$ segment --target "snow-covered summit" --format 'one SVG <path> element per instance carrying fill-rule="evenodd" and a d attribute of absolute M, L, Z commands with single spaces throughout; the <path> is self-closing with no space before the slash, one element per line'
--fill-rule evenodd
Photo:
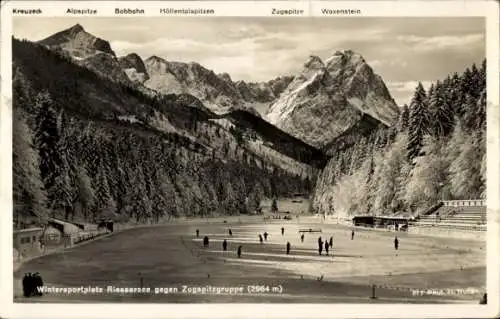
<path fill-rule="evenodd" d="M 281 95 L 270 107 L 266 116 L 270 122 L 301 139 L 316 146 L 321 147 L 327 144 L 359 121 L 365 113 L 389 126 L 398 116 L 399 110 L 380 76 L 376 75 L 360 54 L 350 50 L 344 50 L 335 52 L 323 62 L 318 56 L 310 56 L 304 64 L 303 70 L 298 74 Z"/>

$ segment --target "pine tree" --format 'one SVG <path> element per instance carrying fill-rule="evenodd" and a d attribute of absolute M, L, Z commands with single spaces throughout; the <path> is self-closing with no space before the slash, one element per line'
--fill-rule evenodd
<path fill-rule="evenodd" d="M 469 131 L 475 129 L 476 120 L 476 116 L 474 116 L 478 113 L 477 109 L 478 105 L 475 98 L 470 94 L 468 92 L 465 96 L 464 101 L 462 105 L 463 115 L 463 121 L 465 126 Z"/>
<path fill-rule="evenodd" d="M 57 116 L 53 103 L 47 92 L 41 92 L 35 97 L 36 123 L 35 139 L 40 158 L 40 171 L 43 182 L 48 195 L 48 205 L 51 210 L 59 208 L 66 205 L 66 202 L 59 202 L 66 198 L 67 189 L 69 180 L 65 174 L 65 163 L 60 152 L 60 134 L 58 129 Z M 54 215 L 56 212 L 52 211 L 50 215 Z"/>
<path fill-rule="evenodd" d="M 480 76 L 479 77 L 479 81 L 478 86 L 481 90 L 486 88 L 487 71 L 486 66 L 487 68 L 486 60 L 485 58 L 482 62 L 481 67 L 479 71 Z"/>
<path fill-rule="evenodd" d="M 481 163 L 481 167 L 480 174 L 481 181 L 480 198 L 484 199 L 486 198 L 486 194 L 487 188 L 486 189 L 487 181 L 487 153 L 485 152 L 483 152 Z"/>
<path fill-rule="evenodd" d="M 39 171 L 39 156 L 33 146 L 33 133 L 28 126 L 24 118 L 24 112 L 16 107 L 14 107 L 13 112 L 12 130 L 13 141 L 12 145 L 13 156 L 12 160 L 13 172 L 13 193 L 14 215 L 14 221 L 17 221 L 19 227 L 25 213 L 31 212 L 40 217 L 42 222 L 46 215 L 46 209 L 45 205 L 46 199 L 46 195 Z"/>
<path fill-rule="evenodd" d="M 431 131 L 435 137 L 439 138 L 446 137 L 451 133 L 454 125 L 454 116 L 453 111 L 449 102 L 446 98 L 445 95 L 444 87 L 438 82 L 433 91 L 432 96 L 429 96 L 429 108 L 431 113 L 430 120 L 430 127 Z"/>
<path fill-rule="evenodd" d="M 71 137 L 68 132 L 69 121 L 64 111 L 61 111 L 58 116 L 57 121 L 57 130 L 60 136 L 57 146 L 57 151 L 61 160 L 60 170 L 56 180 L 56 183 L 53 187 L 53 193 L 57 199 L 57 201 L 53 207 L 57 207 L 64 212 L 64 217 L 66 221 L 73 212 L 73 204 L 76 199 L 74 182 L 75 176 L 75 170 L 74 166 L 75 160 L 71 150 Z"/>
<path fill-rule="evenodd" d="M 471 68 L 471 81 L 470 94 L 475 98 L 473 99 L 478 99 L 481 92 L 484 86 L 482 86 L 482 76 L 480 70 L 479 71 L 476 65 L 477 64 L 473 64 Z"/>
<path fill-rule="evenodd" d="M 422 148 L 424 135 L 428 133 L 429 116 L 426 101 L 425 91 L 422 84 L 419 82 L 410 105 L 409 122 L 409 141 L 407 149 L 408 151 L 408 157 L 411 163 L 419 155 Z"/>
<path fill-rule="evenodd" d="M 397 130 L 399 133 L 404 132 L 408 129 L 409 123 L 409 109 L 407 104 L 404 104 L 401 111 L 397 126 Z"/>
<path fill-rule="evenodd" d="M 373 187 L 374 195 L 374 206 L 377 211 L 385 211 L 389 210 L 393 211 L 397 208 L 393 206 L 394 198 L 398 189 L 398 178 L 400 174 L 401 168 L 406 159 L 406 150 L 407 140 L 404 135 L 399 137 L 389 150 L 381 158 L 377 170 L 376 186 Z"/>
<path fill-rule="evenodd" d="M 471 70 L 472 69 L 466 68 L 460 79 L 460 90 L 463 95 L 467 94 L 473 96 L 474 87 L 477 83 L 474 83 L 474 76 Z"/>
<path fill-rule="evenodd" d="M 274 212 L 278 212 L 278 208 L 277 201 L 275 198 L 273 198 L 271 206 L 271 212 L 276 213 Z"/>
<path fill-rule="evenodd" d="M 464 199 L 475 199 L 480 197 L 483 192 L 483 183 L 481 173 L 481 168 L 483 156 L 480 150 L 481 146 L 475 138 L 469 136 L 460 148 L 460 154 L 451 163 L 449 168 L 450 176 L 450 184 L 452 193 L 455 198 Z"/>
<path fill-rule="evenodd" d="M 446 164 L 441 153 L 442 144 L 439 140 L 426 136 L 424 149 L 425 155 L 418 158 L 412 172 L 406 187 L 406 193 L 405 197 L 408 206 L 412 207 L 416 207 L 420 210 L 426 209 L 439 200 L 443 194 L 444 190 L 443 188 L 446 183 Z"/>
<path fill-rule="evenodd" d="M 85 168 L 81 166 L 77 168 L 76 177 L 76 202 L 81 209 L 81 214 L 84 220 L 86 220 L 88 216 L 89 209 L 93 208 L 95 201 L 95 195 L 94 191 L 92 187 L 91 181 Z"/>
<path fill-rule="evenodd" d="M 96 210 L 98 214 L 97 216 L 94 212 L 93 220 L 97 219 L 98 215 L 101 218 L 111 218 L 115 212 L 116 204 L 113 199 L 111 195 L 107 179 L 104 168 L 100 166 L 97 173 L 96 178 L 96 184 L 94 188 L 96 189 Z"/>
<path fill-rule="evenodd" d="M 474 115 L 474 119 L 472 123 L 472 127 L 476 130 L 482 131 L 486 128 L 487 110 L 486 88 L 485 87 L 482 91 L 478 100 Z"/>
<path fill-rule="evenodd" d="M 228 182 L 226 185 L 225 190 L 225 197 L 223 202 L 224 209 L 225 207 L 225 212 L 230 215 L 235 215 L 238 208 L 237 202 L 237 198 L 232 184 Z"/>
<path fill-rule="evenodd" d="M 249 205 L 250 205 L 252 211 L 256 210 L 260 208 L 261 202 L 264 198 L 264 192 L 260 182 L 256 182 L 254 186 L 250 195 L 250 201 Z"/>

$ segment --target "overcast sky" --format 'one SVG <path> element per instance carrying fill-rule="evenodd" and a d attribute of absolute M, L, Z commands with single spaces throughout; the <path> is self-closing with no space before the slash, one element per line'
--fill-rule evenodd
<path fill-rule="evenodd" d="M 113 50 L 119 55 L 135 52 L 145 59 L 153 54 L 172 61 L 197 62 L 217 73 L 228 72 L 233 80 L 264 81 L 275 77 L 299 72 L 310 54 L 317 55 L 325 59 L 338 49 L 351 49 L 360 53 L 376 72 L 382 77 L 399 106 L 409 101 L 418 80 L 426 85 L 455 71 L 460 72 L 473 63 L 481 63 L 485 56 L 485 24 L 483 18 L 285 18 L 159 18 L 35 18 L 15 18 L 13 32 L 16 37 L 36 41 L 79 23 L 90 33 L 109 41 Z"/>

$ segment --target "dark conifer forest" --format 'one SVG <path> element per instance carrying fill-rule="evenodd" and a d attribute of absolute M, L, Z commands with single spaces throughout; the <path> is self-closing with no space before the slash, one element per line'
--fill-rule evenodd
<path fill-rule="evenodd" d="M 242 134 L 249 134 L 236 128 L 227 129 L 211 120 L 203 110 L 185 106 L 175 99 L 150 94 L 130 85 L 114 82 L 72 62 L 66 57 L 32 42 L 13 39 L 13 159 L 14 219 L 17 228 L 22 226 L 24 216 L 35 214 L 42 220 L 47 217 L 57 217 L 72 220 L 97 221 L 105 217 L 119 221 L 156 222 L 165 217 L 249 214 L 256 211 L 262 199 L 289 195 L 297 192 L 308 193 L 312 190 L 312 175 L 308 165 L 297 164 L 294 169 L 282 169 L 271 157 L 250 148 L 242 140 Z M 162 123 L 170 127 L 162 131 Z"/>
<path fill-rule="evenodd" d="M 22 227 L 23 217 L 34 214 L 42 220 L 48 216 L 95 222 L 103 218 L 141 223 L 156 222 L 168 217 L 248 214 L 256 212 L 262 199 L 289 196 L 297 193 L 312 194 L 311 210 L 341 215 L 419 213 L 443 199 L 476 199 L 485 197 L 486 173 L 486 60 L 480 66 L 472 65 L 461 73 L 452 74 L 426 89 L 419 83 L 410 102 L 401 108 L 399 120 L 389 127 L 367 116 L 362 127 L 353 127 L 323 149 L 319 150 L 293 137 L 255 115 L 241 110 L 223 116 L 212 113 L 191 95 L 161 95 L 138 85 L 117 81 L 77 64 L 68 56 L 35 43 L 13 39 L 13 162 L 14 218 L 17 227 Z"/>

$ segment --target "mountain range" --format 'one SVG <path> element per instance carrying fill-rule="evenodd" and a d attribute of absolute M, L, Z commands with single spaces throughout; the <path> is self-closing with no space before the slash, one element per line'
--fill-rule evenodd
<path fill-rule="evenodd" d="M 26 209 L 41 207 L 44 198 L 56 215 L 81 214 L 86 221 L 86 206 L 101 214 L 116 214 L 140 220 L 157 219 L 166 214 L 195 214 L 250 212 L 262 197 L 290 196 L 298 193 L 312 195 L 317 178 L 328 163 L 364 138 L 375 138 L 398 119 L 399 110 L 380 76 L 376 75 L 362 56 L 350 50 L 336 51 L 324 61 L 315 55 L 306 59 L 301 72 L 295 75 L 285 75 L 262 82 L 234 81 L 228 73 L 218 74 L 195 62 L 184 63 L 153 55 L 145 59 L 133 52 L 118 57 L 108 41 L 94 36 L 78 24 L 37 42 L 13 39 L 13 87 L 17 126 L 24 122 L 37 138 L 17 141 L 19 156 L 15 161 L 16 196 L 20 215 Z M 86 194 L 96 193 L 97 202 L 85 197 L 77 197 L 83 202 L 73 208 L 76 193 L 92 187 Z M 56 173 L 44 168 L 47 163 L 59 168 Z M 33 186 L 32 181 L 39 179 L 44 187 Z M 40 163 L 36 163 L 36 156 L 26 155 L 33 153 L 40 155 Z M 50 143 L 58 150 L 45 150 Z"/>
<path fill-rule="evenodd" d="M 172 61 L 154 55 L 144 60 L 134 52 L 118 58 L 108 42 L 89 33 L 79 24 L 70 28 L 50 36 L 38 42 L 51 49 L 71 57 L 75 62 L 117 82 L 128 84 L 154 95 L 159 94 L 186 94 L 191 95 L 200 101 L 202 106 L 217 114 L 226 114 L 232 110 L 245 110 L 257 116 L 262 115 L 255 110 L 264 108 L 263 119 L 302 141 L 315 147 L 324 150 L 345 132 L 357 127 L 364 127 L 391 126 L 398 117 L 400 111 L 380 76 L 376 74 L 361 55 L 350 50 L 336 51 L 323 62 L 320 57 L 310 56 L 304 64 L 302 71 L 294 76 L 281 76 L 266 82 L 250 83 L 242 81 L 233 81 L 228 73 L 217 74 L 195 62 L 188 63 Z"/>

